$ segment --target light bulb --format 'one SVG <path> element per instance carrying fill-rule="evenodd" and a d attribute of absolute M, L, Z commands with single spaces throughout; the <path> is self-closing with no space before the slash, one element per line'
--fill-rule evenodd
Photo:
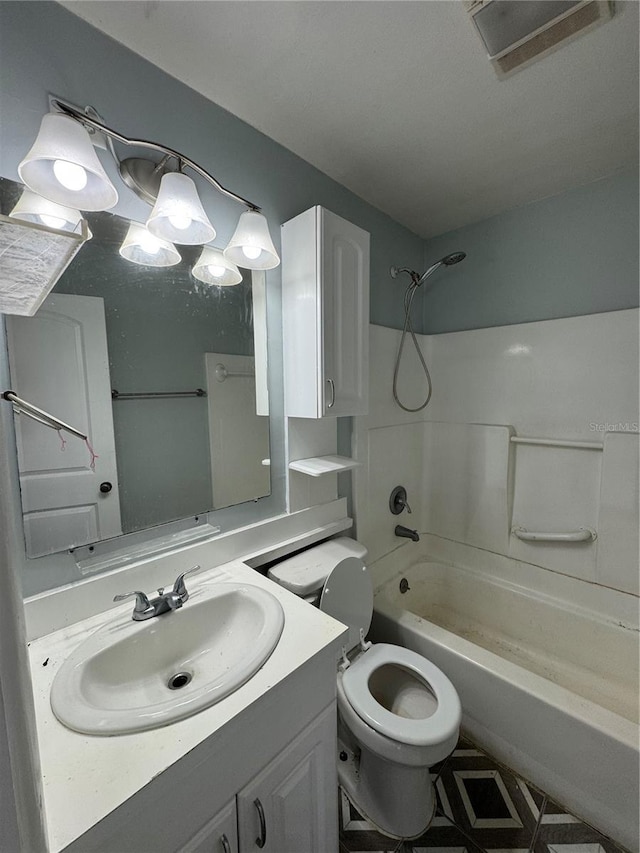
<path fill-rule="evenodd" d="M 211 264 L 207 268 L 211 275 L 216 278 L 221 278 L 225 274 L 226 270 L 224 266 Z"/>
<path fill-rule="evenodd" d="M 192 222 L 192 218 L 187 213 L 177 210 L 176 212 L 168 216 L 168 220 L 173 227 L 179 230 L 185 230 L 191 226 Z"/>
<path fill-rule="evenodd" d="M 243 255 L 248 259 L 253 260 L 257 259 L 260 255 L 263 250 L 259 247 L 248 245 L 242 245 L 242 251 Z"/>
<path fill-rule="evenodd" d="M 146 231 L 140 235 L 140 240 L 139 244 L 141 249 L 148 255 L 157 255 L 161 246 L 160 242 L 152 235 Z"/>
<path fill-rule="evenodd" d="M 40 220 L 47 226 L 56 229 L 63 229 L 66 223 L 66 220 L 59 217 L 54 216 L 50 215 L 46 215 L 40 214 Z"/>
<path fill-rule="evenodd" d="M 56 178 L 62 186 L 71 191 L 81 191 L 87 186 L 87 172 L 82 166 L 65 160 L 55 160 L 53 166 L 53 171 Z"/>

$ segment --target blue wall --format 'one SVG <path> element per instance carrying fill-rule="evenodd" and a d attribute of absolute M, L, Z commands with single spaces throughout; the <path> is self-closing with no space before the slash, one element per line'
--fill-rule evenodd
<path fill-rule="evenodd" d="M 638 171 L 632 170 L 498 215 L 429 240 L 425 248 L 425 267 L 452 251 L 461 250 L 468 252 L 465 261 L 455 266 L 439 270 L 432 278 L 423 299 L 422 330 L 428 334 L 521 323 L 638 307 L 638 232 Z"/>

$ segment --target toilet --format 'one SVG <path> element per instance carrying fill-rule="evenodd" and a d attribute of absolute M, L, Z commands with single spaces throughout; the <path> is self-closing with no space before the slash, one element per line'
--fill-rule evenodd
<path fill-rule="evenodd" d="M 337 677 L 339 783 L 357 810 L 384 834 L 396 838 L 415 838 L 422 834 L 432 821 L 435 810 L 435 796 L 429 768 L 450 754 L 457 744 L 461 715 L 460 701 L 453 684 L 435 665 L 414 651 L 390 644 L 373 644 L 365 640 L 373 614 L 373 586 L 365 562 L 367 550 L 355 540 L 340 537 L 311 548 L 272 567 L 267 574 L 271 579 L 349 627 L 348 637 L 339 659 Z"/>

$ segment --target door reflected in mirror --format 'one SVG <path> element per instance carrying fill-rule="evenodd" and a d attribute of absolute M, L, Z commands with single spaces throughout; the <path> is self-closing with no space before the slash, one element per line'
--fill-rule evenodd
<path fill-rule="evenodd" d="M 220 288 L 197 281 L 191 273 L 202 247 L 179 246 L 182 262 L 172 267 L 155 268 L 131 263 L 117 254 L 130 223 L 107 212 L 87 215 L 93 238 L 85 244 L 34 318 L 6 317 L 13 392 L 87 434 L 96 459 L 81 440 L 20 415 L 15 416 L 27 556 L 36 557 L 267 496 L 270 490 L 268 403 L 266 394 L 264 274 L 244 271 L 241 284 Z M 8 215 L 23 188 L 0 178 L 1 211 Z"/>

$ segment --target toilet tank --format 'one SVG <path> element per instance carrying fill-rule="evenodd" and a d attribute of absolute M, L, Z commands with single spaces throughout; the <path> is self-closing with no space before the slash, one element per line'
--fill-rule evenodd
<path fill-rule="evenodd" d="M 277 564 L 269 570 L 268 577 L 288 590 L 315 603 L 318 593 L 322 590 L 325 580 L 338 563 L 348 557 L 356 557 L 364 561 L 368 553 L 366 548 L 356 540 L 344 536 L 334 539 L 325 541 Z"/>

